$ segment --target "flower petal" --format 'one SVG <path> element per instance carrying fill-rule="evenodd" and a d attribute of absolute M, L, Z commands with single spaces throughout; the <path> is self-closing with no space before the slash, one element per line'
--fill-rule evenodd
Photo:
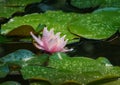
<path fill-rule="evenodd" d="M 60 34 L 62 33 L 59 32 L 55 34 L 54 33 L 54 29 L 53 28 L 49 31 L 48 32 L 47 28 L 46 26 L 43 30 L 43 34 L 42 39 L 40 36 L 36 37 L 31 31 L 30 33 L 33 38 L 36 42 L 34 43 L 35 47 L 38 47 L 36 48 L 44 50 L 50 53 L 59 52 L 65 52 L 73 50 L 71 49 L 64 48 L 67 43 L 68 40 L 65 40 L 65 36 L 67 35 L 65 35 L 62 37 L 60 37 Z"/>
<path fill-rule="evenodd" d="M 45 50 L 44 47 L 41 46 L 36 43 L 34 43 L 35 47 L 42 50 Z"/>
<path fill-rule="evenodd" d="M 38 39 L 31 31 L 30 33 L 33 38 L 38 44 L 42 46 L 43 44 L 43 42 L 41 40 L 40 35 Z"/>

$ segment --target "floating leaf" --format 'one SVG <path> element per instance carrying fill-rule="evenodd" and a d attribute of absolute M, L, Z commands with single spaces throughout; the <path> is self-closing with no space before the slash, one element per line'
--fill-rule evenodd
<path fill-rule="evenodd" d="M 99 85 L 97 84 L 102 85 L 108 85 L 105 83 L 108 83 L 114 81 L 116 82 L 119 78 L 120 77 L 110 78 L 111 77 L 107 78 L 109 79 L 105 78 L 98 80 L 93 81 L 87 84 L 88 85 Z"/>
<path fill-rule="evenodd" d="M 21 50 L 16 50 L 16 51 L 5 56 L 0 59 L 1 61 L 9 64 L 21 66 L 24 66 L 26 64 L 24 62 L 28 61 L 29 59 L 33 58 L 33 57 L 35 54 L 28 50 L 24 49 L 19 49 Z"/>
<path fill-rule="evenodd" d="M 112 66 L 112 65 L 108 59 L 104 57 L 100 57 L 95 60 L 98 61 L 102 64 L 106 66 Z"/>
<path fill-rule="evenodd" d="M 23 25 L 21 26 L 20 26 L 14 29 L 8 33 L 7 32 L 7 36 L 21 37 L 26 37 L 30 36 L 30 32 L 34 32 L 35 34 L 35 32 L 32 26 L 27 25 Z"/>
<path fill-rule="evenodd" d="M 0 65 L 0 78 L 4 78 L 9 72 L 9 69 L 7 65 L 1 64 Z"/>
<path fill-rule="evenodd" d="M 120 7 L 120 3 L 119 0 L 105 0 L 105 2 L 100 6 L 103 7 Z"/>
<path fill-rule="evenodd" d="M 104 0 L 91 0 L 93 1 L 87 0 L 71 0 L 71 4 L 76 7 L 79 8 L 83 8 L 94 7 L 99 5 L 100 6 L 103 2 L 104 4 Z"/>
<path fill-rule="evenodd" d="M 97 6 L 97 5 L 101 7 L 101 8 L 106 7 L 120 7 L 120 3 L 119 0 L 91 0 L 93 1 L 87 0 L 71 0 L 71 4 L 76 7 L 80 8 L 84 8 L 93 7 Z"/>
<path fill-rule="evenodd" d="M 110 7 L 104 7 L 106 8 L 101 8 L 94 11 L 93 13 L 97 13 L 104 12 L 115 12 L 120 10 L 120 8 Z"/>
<path fill-rule="evenodd" d="M 117 81 L 112 81 L 101 85 L 119 85 L 120 83 L 120 79 L 115 80 Z"/>
<path fill-rule="evenodd" d="M 23 9 L 23 7 L 7 7 L 5 2 L 1 2 L 3 3 L 0 3 L 0 9 L 1 7 L 0 13 L 0 17 L 5 17 L 9 18 L 14 12 L 18 11 L 22 11 Z"/>
<path fill-rule="evenodd" d="M 30 85 L 51 85 L 51 83 L 50 82 L 45 80 L 39 79 L 33 78 L 35 79 L 29 79 L 30 83 Z"/>
<path fill-rule="evenodd" d="M 56 69 L 49 68 L 38 66 L 25 66 L 27 67 L 23 67 L 21 71 L 24 78 L 26 79 L 35 78 L 48 81 L 51 83 L 53 84 L 51 85 L 61 85 L 63 83 L 68 81 L 69 80 L 73 80 L 73 76 L 74 77 L 73 75 L 75 75 L 78 76 L 75 74 L 73 74 L 69 72 L 65 71 L 61 71 Z M 80 79 L 78 78 L 77 78 L 78 80 Z M 76 77 L 75 78 L 76 80 Z"/>
<path fill-rule="evenodd" d="M 100 14 L 105 16 L 105 20 L 108 21 L 112 22 L 112 24 L 111 25 L 115 27 L 116 28 L 118 28 L 116 29 L 120 31 L 120 8 L 104 8 L 102 9 L 97 10 L 93 13 L 98 14 Z"/>
<path fill-rule="evenodd" d="M 103 13 L 104 14 L 100 13 L 101 14 L 97 13 L 98 14 L 88 14 L 80 16 L 77 16 L 80 18 L 78 18 L 73 22 L 69 25 L 69 28 L 71 32 L 78 35 L 86 38 L 97 39 L 102 39 L 107 38 L 113 35 L 118 29 L 115 23 L 116 21 L 113 20 L 112 22 L 112 18 L 108 18 L 111 17 L 111 16 L 109 16 L 109 13 L 107 16 Z M 118 16 L 115 15 L 117 14 L 113 13 L 116 14 L 112 16 L 115 17 L 117 18 Z"/>
<path fill-rule="evenodd" d="M 0 9 L 1 7 L 0 13 L 0 17 L 9 17 L 14 13 L 17 11 L 24 11 L 25 6 L 28 4 L 35 2 L 39 2 L 42 0 L 25 0 L 27 1 L 23 0 L 17 0 L 19 1 L 9 0 L 5 1 L 3 0 L 3 2 L 0 2 Z"/>
<path fill-rule="evenodd" d="M 49 55 L 45 54 L 41 54 L 43 55 L 34 56 L 36 57 L 32 58 L 25 63 L 28 65 L 34 65 L 32 66 L 37 65 L 38 65 L 38 66 L 47 64 L 47 63 L 49 59 Z"/>
<path fill-rule="evenodd" d="M 20 83 L 13 81 L 7 81 L 5 82 L 0 84 L 1 85 L 22 85 Z"/>
<path fill-rule="evenodd" d="M 12 5 L 15 6 L 15 5 L 18 6 L 26 6 L 26 4 L 28 4 L 36 2 L 40 2 L 42 0 L 34 0 L 26 1 L 22 0 L 16 1 L 12 0 L 8 0 L 6 3 L 7 5 L 12 7 Z"/>
<path fill-rule="evenodd" d="M 21 17 L 16 17 L 12 19 L 6 24 L 3 25 L 1 31 L 2 34 L 6 34 L 11 31 L 15 28 L 16 28 L 22 25 L 29 25 L 33 27 L 35 31 L 39 32 L 38 31 L 38 26 L 40 25 L 44 25 L 48 27 L 50 30 L 50 28 L 54 28 L 55 30 L 55 32 L 61 32 L 61 36 L 66 34 L 67 35 L 66 38 L 70 39 L 70 40 L 74 38 L 74 35 L 73 35 L 69 32 L 67 27 L 68 25 L 71 21 L 73 17 L 77 16 L 77 14 L 73 13 L 65 13 L 61 11 L 49 11 L 45 13 L 37 14 L 38 13 L 28 15 Z"/>
<path fill-rule="evenodd" d="M 6 34 L 11 31 L 15 28 L 16 28 L 24 24 L 25 25 L 29 25 L 33 27 L 35 31 L 38 31 L 38 24 L 45 25 L 50 29 L 50 28 L 54 28 L 55 30 L 55 32 L 61 32 L 61 36 L 66 34 L 67 36 L 65 37 L 71 41 L 77 36 L 74 36 L 77 35 L 81 36 L 85 38 L 98 39 L 102 39 L 107 38 L 113 35 L 118 29 L 119 25 L 120 18 L 119 14 L 120 15 L 119 11 L 113 12 L 115 11 L 108 13 L 101 13 L 85 14 L 85 15 L 74 13 L 66 13 L 59 11 L 47 11 L 49 12 L 38 14 L 32 14 L 21 17 L 16 17 L 11 20 L 6 24 L 3 25 L 1 31 L 2 34 Z M 111 17 L 112 15 L 112 19 Z M 74 33 L 72 34 L 70 33 Z"/>
<path fill-rule="evenodd" d="M 118 79 L 119 76 L 120 78 L 120 67 L 113 67 L 112 65 L 106 66 L 108 65 L 104 64 L 100 61 L 88 58 L 84 57 L 75 57 L 71 58 L 65 54 L 63 53 L 57 53 L 50 56 L 50 61 L 49 59 L 48 65 L 47 67 L 37 66 L 26 66 L 21 69 L 22 74 L 25 79 L 28 79 L 35 78 L 48 81 L 54 85 L 60 85 L 65 83 L 66 84 L 71 82 L 71 84 L 75 83 L 76 84 L 87 84 L 91 82 L 98 81 L 105 79 L 108 81 L 106 82 L 110 82 L 112 78 L 114 79 Z M 105 82 L 107 81 L 103 82 L 101 83 L 107 83 Z"/>

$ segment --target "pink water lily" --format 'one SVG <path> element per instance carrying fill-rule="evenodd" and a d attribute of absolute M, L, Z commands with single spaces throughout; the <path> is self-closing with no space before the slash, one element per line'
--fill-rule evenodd
<path fill-rule="evenodd" d="M 34 44 L 37 48 L 45 51 L 51 53 L 60 52 L 64 52 L 71 51 L 71 49 L 69 49 L 65 48 L 65 44 L 66 45 L 68 40 L 65 40 L 65 35 L 62 37 L 60 37 L 60 32 L 59 32 L 56 34 L 54 34 L 54 30 L 52 28 L 49 32 L 47 29 L 47 27 L 44 27 L 43 32 L 43 34 L 41 38 L 40 36 L 36 37 L 31 31 L 30 33 L 34 40 L 35 40 Z"/>

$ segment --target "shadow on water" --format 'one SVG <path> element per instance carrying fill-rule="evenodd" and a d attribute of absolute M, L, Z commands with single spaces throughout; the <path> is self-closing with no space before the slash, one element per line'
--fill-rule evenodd
<path fill-rule="evenodd" d="M 120 61 L 119 63 L 120 59 L 120 45 L 113 44 L 110 42 L 98 40 L 86 39 L 82 39 L 84 40 L 80 40 L 80 42 L 78 42 L 66 45 L 70 48 L 74 48 L 74 49 L 73 51 L 68 53 L 68 55 L 73 56 L 83 56 L 92 58 L 105 57 L 109 60 L 110 60 L 110 62 L 114 65 L 120 65 Z"/>
<path fill-rule="evenodd" d="M 2 83 L 8 81 L 14 81 L 20 83 L 22 85 L 29 85 L 29 81 L 28 80 L 24 80 L 22 76 L 23 75 L 8 75 L 4 78 L 0 78 L 0 83 Z"/>
<path fill-rule="evenodd" d="M 85 39 L 81 39 L 80 41 L 73 43 L 67 45 L 68 48 L 72 48 L 75 49 L 71 52 L 66 53 L 72 57 L 77 56 L 83 56 L 92 58 L 105 57 L 110 60 L 110 62 L 114 65 L 120 65 L 120 45 L 117 45 L 113 43 L 105 41 L 99 40 Z M 35 53 L 38 54 L 40 51 L 38 49 L 34 47 L 32 43 L 22 42 L 13 42 L 9 43 L 4 43 L 0 44 L 0 57 L 2 57 L 6 55 L 19 49 L 26 49 L 30 50 Z"/>

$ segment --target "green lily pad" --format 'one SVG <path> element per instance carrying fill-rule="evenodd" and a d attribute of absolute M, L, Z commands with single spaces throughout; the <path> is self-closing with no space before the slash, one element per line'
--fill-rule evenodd
<path fill-rule="evenodd" d="M 117 79 L 119 80 L 109 82 L 104 84 L 101 85 L 119 85 L 120 83 L 120 79 Z"/>
<path fill-rule="evenodd" d="M 16 51 L 9 54 L 5 56 L 0 59 L 2 62 L 7 63 L 10 65 L 10 64 L 15 65 L 24 66 L 26 61 L 27 61 L 34 57 L 35 54 L 28 50 L 24 49 L 18 49 L 20 50 L 16 50 Z"/>
<path fill-rule="evenodd" d="M 84 57 L 74 57 L 72 58 L 63 53 L 57 53 L 50 56 L 50 61 L 49 59 L 48 66 L 46 67 L 40 66 L 34 65 L 36 66 L 26 66 L 21 69 L 21 72 L 24 78 L 27 79 L 32 79 L 30 78 L 36 79 L 45 80 L 49 82 L 53 85 L 59 85 L 70 84 L 70 83 L 74 85 L 73 83 L 77 84 L 78 85 L 85 84 L 85 85 L 91 82 L 98 81 L 105 79 L 106 79 L 108 83 L 109 81 L 110 83 L 111 79 L 118 79 L 119 76 L 120 78 L 120 67 L 115 67 L 111 65 L 105 65 L 109 63 L 107 62 L 105 62 L 106 60 L 104 59 L 100 60 L 96 60 Z M 103 82 L 101 83 L 105 83 L 107 82 Z M 104 61 L 104 65 L 103 62 L 103 60 Z"/>
<path fill-rule="evenodd" d="M 120 7 L 119 2 L 120 4 L 120 1 L 118 0 L 91 0 L 93 1 L 89 0 L 71 0 L 71 4 L 76 7 L 81 8 L 86 8 L 91 7 L 100 6 L 101 8 L 104 7 Z"/>
<path fill-rule="evenodd" d="M 34 2 L 38 2 L 42 0 L 18 0 L 16 1 L 12 0 L 8 0 L 6 1 L 0 2 L 0 9 L 1 7 L 0 13 L 0 17 L 9 17 L 14 13 L 20 11 L 24 11 L 24 9 L 26 5 Z"/>
<path fill-rule="evenodd" d="M 114 24 L 112 25 L 120 31 L 120 8 L 105 8 L 103 9 L 96 10 L 95 12 L 92 12 L 96 14 L 101 14 L 105 16 L 106 18 L 106 20 L 111 20 L 109 21 L 113 23 L 110 25 Z"/>
<path fill-rule="evenodd" d="M 111 78 L 109 76 L 109 79 L 104 78 L 100 80 L 96 80 L 89 83 L 86 85 L 99 85 L 97 84 L 102 85 L 107 85 L 107 83 L 112 82 L 116 82 L 117 85 L 117 79 L 118 81 L 119 77 Z"/>
<path fill-rule="evenodd" d="M 105 0 L 105 2 L 100 6 L 103 7 L 120 7 L 120 4 L 119 6 L 120 1 L 118 0 Z"/>
<path fill-rule="evenodd" d="M 7 81 L 3 83 L 0 84 L 3 85 L 22 85 L 20 83 L 13 81 Z"/>
<path fill-rule="evenodd" d="M 23 6 L 27 6 L 25 5 L 30 4 L 36 2 L 40 2 L 42 0 L 29 0 L 31 1 L 27 0 L 26 1 L 24 0 L 15 1 L 13 0 L 7 0 L 6 3 L 6 4 L 10 6 L 10 5 L 13 6 L 11 5 Z"/>
<path fill-rule="evenodd" d="M 95 60 L 106 66 L 112 66 L 112 65 L 108 59 L 104 57 L 100 57 Z"/>
<path fill-rule="evenodd" d="M 81 8 L 85 8 L 94 7 L 100 5 L 106 1 L 104 0 L 91 0 L 93 1 L 87 0 L 71 0 L 71 4 L 76 7 Z"/>
<path fill-rule="evenodd" d="M 114 12 L 118 11 L 119 13 L 120 9 L 120 8 L 114 7 L 104 7 L 106 8 L 101 8 L 94 11 L 93 13 L 98 13 L 103 12 Z M 110 13 L 110 14 L 111 14 L 112 13 Z"/>
<path fill-rule="evenodd" d="M 110 73 L 110 75 L 113 74 L 115 72 L 114 70 L 116 69 L 119 69 L 119 70 L 116 70 L 116 73 L 117 73 L 117 71 L 120 71 L 120 68 L 119 67 L 115 67 L 116 68 L 112 67 L 112 65 L 109 66 L 109 65 L 108 66 L 102 63 L 102 62 L 98 62 L 99 59 L 98 60 L 95 60 L 90 58 L 86 58 L 86 57 L 73 57 L 73 58 L 70 58 L 70 57 L 64 54 L 60 54 L 60 53 L 55 54 L 53 56 L 50 57 L 50 61 L 49 61 L 49 67 L 56 68 L 56 69 L 67 70 L 68 69 L 69 71 L 75 71 L 76 73 L 79 73 L 79 72 L 82 73 L 82 72 L 89 72 L 90 71 L 90 72 L 98 72 L 103 74 L 108 73 L 108 72 Z M 105 62 L 106 60 L 105 59 L 103 60 L 104 61 L 104 63 L 108 64 L 108 61 L 107 62 Z M 104 69 L 101 71 L 101 69 Z M 103 70 L 106 70 L 103 72 Z M 112 70 L 109 72 L 109 70 Z M 63 64 L 65 64 L 63 65 Z M 96 68 L 94 69 L 94 68 Z M 113 71 L 113 73 L 112 72 Z M 66 68 L 67 68 L 67 69 Z M 111 73 L 110 73 L 111 72 Z M 119 73 L 118 73 L 119 74 Z"/>
<path fill-rule="evenodd" d="M 9 72 L 9 69 L 7 65 L 1 64 L 0 65 L 0 78 L 4 78 Z"/>
<path fill-rule="evenodd" d="M 0 9 L 1 7 L 0 13 L 0 17 L 5 17 L 9 18 L 11 15 L 17 11 L 22 11 L 23 9 L 23 7 L 8 7 L 7 8 L 6 3 L 0 3 Z"/>
<path fill-rule="evenodd" d="M 50 85 L 52 84 L 48 81 L 40 79 L 35 79 L 37 78 L 33 79 L 29 79 L 29 81 L 30 85 Z"/>
<path fill-rule="evenodd" d="M 71 32 L 78 35 L 79 36 L 86 37 L 84 38 L 97 39 L 101 39 L 108 38 L 114 34 L 118 29 L 118 21 L 115 20 L 120 20 L 120 18 L 118 18 L 119 16 L 117 15 L 120 14 L 120 13 L 117 14 L 112 12 L 114 15 L 110 14 L 106 15 L 105 13 L 100 13 L 88 14 L 80 16 L 78 16 L 79 18 L 77 19 L 69 25 L 69 28 Z M 112 18 L 109 17 L 114 17 L 114 19 Z"/>
<path fill-rule="evenodd" d="M 3 25 L 1 30 L 1 34 L 6 34 L 16 28 L 22 25 L 29 25 L 33 27 L 36 31 L 38 31 L 38 27 L 41 23 L 41 25 L 45 25 L 49 28 L 47 29 L 54 28 L 55 32 L 61 32 L 61 35 L 65 35 L 65 34 L 67 35 L 66 38 L 71 39 L 75 38 L 74 37 L 68 30 L 67 27 L 70 22 L 72 19 L 72 18 L 76 16 L 78 14 L 72 13 L 65 13 L 61 11 L 49 11 L 45 13 L 37 14 L 38 13 L 28 15 L 21 17 L 16 17 L 12 19 L 6 24 Z"/>
<path fill-rule="evenodd" d="M 34 65 L 32 66 L 37 65 L 39 65 L 37 66 L 42 65 L 48 64 L 47 63 L 47 62 L 49 59 L 49 55 L 45 54 L 41 54 L 43 55 L 38 55 L 33 58 L 32 58 L 27 61 L 26 62 L 27 65 Z"/>
<path fill-rule="evenodd" d="M 66 13 L 59 11 L 47 11 L 49 12 L 38 14 L 32 14 L 21 17 L 16 17 L 12 19 L 6 24 L 3 25 L 1 31 L 1 33 L 5 35 L 6 34 L 16 28 L 24 24 L 25 25 L 29 25 L 33 27 L 35 31 L 38 31 L 38 28 L 39 24 L 44 25 L 46 25 L 50 30 L 50 28 L 54 28 L 55 32 L 61 32 L 61 35 L 67 35 L 66 38 L 70 41 L 77 36 L 74 36 L 77 35 L 81 36 L 85 38 L 96 39 L 100 39 L 109 38 L 111 36 L 118 30 L 120 18 L 120 13 L 119 11 L 107 12 L 100 13 L 86 14 L 85 15 L 73 13 Z M 75 35 L 73 35 L 74 33 Z"/>
<path fill-rule="evenodd" d="M 51 83 L 53 84 L 51 85 L 60 85 L 65 82 L 68 82 L 68 80 L 72 81 L 73 79 L 73 74 L 70 73 L 70 72 L 58 70 L 57 69 L 49 68 L 38 66 L 25 66 L 27 67 L 23 67 L 21 71 L 24 78 L 27 79 L 35 78 L 48 81 Z"/>

